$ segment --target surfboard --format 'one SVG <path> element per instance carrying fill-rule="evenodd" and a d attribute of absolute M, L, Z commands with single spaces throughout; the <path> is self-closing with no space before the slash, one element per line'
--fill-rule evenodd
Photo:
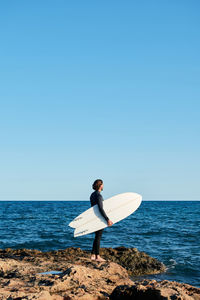
<path fill-rule="evenodd" d="M 133 193 L 127 192 L 129 193 L 122 193 L 114 196 L 103 201 L 103 207 L 106 213 L 109 218 L 114 224 L 125 218 L 134 212 L 140 205 L 142 201 L 142 196 L 137 193 Z M 108 226 L 106 221 L 101 214 L 97 205 L 95 205 L 79 215 L 73 220 L 69 224 L 70 227 L 75 228 L 74 233 L 74 237 L 76 237 L 88 234 L 104 228 Z"/>

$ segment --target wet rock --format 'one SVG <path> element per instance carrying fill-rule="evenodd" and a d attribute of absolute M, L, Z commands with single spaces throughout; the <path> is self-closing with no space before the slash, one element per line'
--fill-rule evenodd
<path fill-rule="evenodd" d="M 146 274 L 155 274 L 159 273 L 164 272 L 166 268 L 165 268 L 164 264 L 163 264 L 156 259 L 151 257 L 147 254 L 145 252 L 141 252 L 134 248 L 116 247 L 118 248 L 102 248 L 101 251 L 102 255 L 109 259 L 111 261 L 115 262 L 119 264 L 128 270 L 129 274 L 132 275 L 138 276 Z"/>

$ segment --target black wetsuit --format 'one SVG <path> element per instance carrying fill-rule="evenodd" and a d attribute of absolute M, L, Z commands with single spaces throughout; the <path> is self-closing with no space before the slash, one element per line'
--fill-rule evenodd
<path fill-rule="evenodd" d="M 100 212 L 107 222 L 109 219 L 105 212 L 103 208 L 103 198 L 99 191 L 96 191 L 92 193 L 90 197 L 91 206 L 93 206 L 97 204 Z M 99 255 L 100 243 L 101 238 L 103 231 L 103 229 L 102 229 L 95 232 L 95 238 L 93 243 L 92 254 L 94 254 Z"/>

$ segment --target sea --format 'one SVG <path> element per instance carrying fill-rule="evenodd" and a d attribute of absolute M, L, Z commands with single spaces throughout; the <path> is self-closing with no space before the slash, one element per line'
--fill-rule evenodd
<path fill-rule="evenodd" d="M 161 274 L 144 276 L 137 279 L 148 278 L 158 280 L 169 280 L 187 283 L 200 288 L 200 201 L 143 201 L 137 211 L 125 219 L 104 230 L 101 241 L 101 247 L 117 247 L 121 246 L 135 248 L 146 253 L 164 263 L 167 268 L 166 272 Z M 93 243 L 94 233 L 79 237 L 73 238 L 73 228 L 68 226 L 71 220 L 79 214 L 90 207 L 90 201 L 14 201 L 0 201 L 0 249 L 8 248 L 17 249 L 24 248 L 45 251 L 64 249 L 71 247 L 78 247 L 90 251 Z"/>

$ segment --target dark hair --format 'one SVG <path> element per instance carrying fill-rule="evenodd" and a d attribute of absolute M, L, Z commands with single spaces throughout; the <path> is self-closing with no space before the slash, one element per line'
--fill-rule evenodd
<path fill-rule="evenodd" d="M 97 191 L 102 184 L 103 184 L 103 180 L 99 179 L 98 179 L 96 180 L 95 180 L 92 186 L 93 189 Z"/>

